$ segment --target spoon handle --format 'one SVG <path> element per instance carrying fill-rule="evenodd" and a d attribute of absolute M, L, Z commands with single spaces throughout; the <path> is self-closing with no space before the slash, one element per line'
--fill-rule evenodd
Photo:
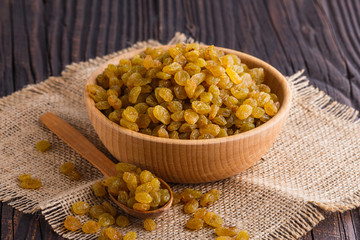
<path fill-rule="evenodd" d="M 46 113 L 40 116 L 40 120 L 54 133 L 83 157 L 89 161 L 93 165 L 106 177 L 115 176 L 117 173 L 115 169 L 115 164 L 108 158 L 90 142 L 79 132 L 69 124 L 59 117 L 52 113 Z"/>

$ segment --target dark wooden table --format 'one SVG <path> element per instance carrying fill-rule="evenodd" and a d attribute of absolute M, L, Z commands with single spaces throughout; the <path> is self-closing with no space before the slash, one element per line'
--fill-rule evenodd
<path fill-rule="evenodd" d="M 135 42 L 152 38 L 165 43 L 178 31 L 186 34 L 201 42 L 243 51 L 256 56 L 268 62 L 287 75 L 304 68 L 312 84 L 327 92 L 334 99 L 360 110 L 360 0 L 320 0 L 316 1 L 304 0 L 255 0 L 213 1 L 207 0 L 167 1 L 163 0 L 103 1 L 21 0 L 0 0 L 0 97 L 8 95 L 28 84 L 40 82 L 52 75 L 58 76 L 67 64 L 107 54 L 131 45 Z M 1 220 L 0 233 L 1 239 L 63 239 L 54 233 L 40 214 L 23 214 L 4 203 L 0 203 L 0 216 Z M 327 213 L 324 220 L 303 238 L 307 240 L 334 239 L 360 239 L 360 208 L 342 213 Z"/>

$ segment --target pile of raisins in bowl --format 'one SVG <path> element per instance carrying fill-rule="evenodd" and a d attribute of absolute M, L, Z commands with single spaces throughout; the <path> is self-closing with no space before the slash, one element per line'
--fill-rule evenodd
<path fill-rule="evenodd" d="M 263 68 L 248 68 L 237 55 L 227 54 L 213 46 L 203 47 L 196 43 L 190 44 L 179 43 L 166 51 L 161 48 L 147 48 L 144 53 L 135 56 L 131 59 L 121 59 L 118 65 L 109 64 L 102 74 L 98 75 L 94 85 L 87 85 L 87 90 L 90 96 L 95 102 L 95 106 L 109 119 L 125 128 L 145 134 L 166 138 L 179 139 L 209 139 L 229 136 L 250 130 L 266 122 L 277 113 L 280 106 L 278 98 L 264 82 L 265 76 Z"/>

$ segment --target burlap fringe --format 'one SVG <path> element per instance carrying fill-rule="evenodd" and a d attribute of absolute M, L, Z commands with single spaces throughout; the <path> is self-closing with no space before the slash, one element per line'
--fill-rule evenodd
<path fill-rule="evenodd" d="M 19 195 L 19 193 L 16 193 L 11 186 L 0 185 L 0 200 L 4 202 L 10 201 L 8 203 L 8 204 L 13 207 L 20 211 L 27 213 L 35 213 L 39 208 L 39 203 L 33 201 L 25 196 Z"/>
<path fill-rule="evenodd" d="M 315 207 L 310 204 L 307 204 L 306 207 L 296 214 L 286 223 L 278 223 L 280 227 L 273 232 L 269 234 L 269 239 L 297 239 L 304 235 L 320 222 L 324 217 Z"/>

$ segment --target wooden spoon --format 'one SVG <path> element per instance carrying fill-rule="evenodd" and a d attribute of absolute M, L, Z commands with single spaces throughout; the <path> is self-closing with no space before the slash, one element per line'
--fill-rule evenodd
<path fill-rule="evenodd" d="M 40 116 L 40 120 L 54 133 L 77 152 L 86 159 L 98 169 L 105 177 L 114 176 L 117 174 L 115 167 L 116 164 L 114 163 L 84 137 L 84 136 L 62 119 L 52 113 L 46 113 Z M 173 199 L 173 195 L 170 186 L 166 182 L 159 178 L 158 178 L 161 183 L 162 187 L 168 189 L 170 194 L 170 199 L 165 205 L 158 209 L 150 211 L 138 211 L 128 207 L 125 205 L 119 202 L 110 194 L 109 194 L 111 198 L 122 210 L 128 214 L 138 218 L 151 218 L 156 217 L 169 210 L 172 204 Z"/>

